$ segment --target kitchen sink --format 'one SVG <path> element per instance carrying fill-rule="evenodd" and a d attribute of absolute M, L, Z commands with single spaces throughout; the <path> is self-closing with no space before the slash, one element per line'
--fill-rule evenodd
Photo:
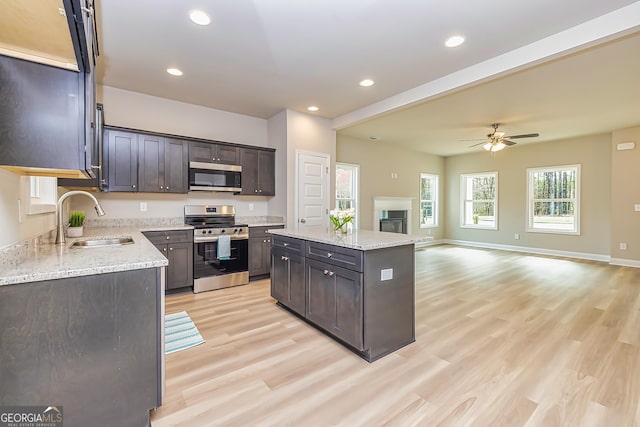
<path fill-rule="evenodd" d="M 118 246 L 135 243 L 132 237 L 123 237 L 121 238 L 93 239 L 75 241 L 71 246 L 71 248 L 95 248 L 113 246 Z"/>

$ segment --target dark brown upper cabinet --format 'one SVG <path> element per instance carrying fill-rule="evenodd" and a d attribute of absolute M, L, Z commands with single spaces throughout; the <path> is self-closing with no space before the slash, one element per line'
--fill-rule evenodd
<path fill-rule="evenodd" d="M 247 195 L 275 196 L 275 152 L 271 150 L 267 150 L 250 148 L 242 148 L 241 153 L 242 179 L 242 191 L 238 194 Z"/>
<path fill-rule="evenodd" d="M 215 163 L 236 165 L 240 165 L 240 148 L 236 146 L 224 144 L 200 142 L 191 142 L 189 150 L 189 160 L 194 162 Z"/>
<path fill-rule="evenodd" d="M 188 146 L 186 141 L 161 137 L 153 135 L 139 134 L 138 139 L 138 179 L 139 185 L 138 192 L 160 192 L 187 193 L 187 174 Z"/>

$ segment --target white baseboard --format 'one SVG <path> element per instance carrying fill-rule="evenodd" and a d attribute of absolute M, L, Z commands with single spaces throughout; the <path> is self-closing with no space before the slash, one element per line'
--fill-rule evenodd
<path fill-rule="evenodd" d="M 609 263 L 613 265 L 631 267 L 640 268 L 640 261 L 636 260 L 625 259 L 617 258 L 611 258 Z"/>
<path fill-rule="evenodd" d="M 443 244 L 446 242 L 442 239 L 436 239 L 438 240 L 433 240 L 415 243 L 415 249 L 419 249 L 425 247 L 438 245 Z"/>
<path fill-rule="evenodd" d="M 556 250 L 539 248 L 516 246 L 481 242 L 467 241 L 447 239 L 443 239 L 440 243 L 444 243 L 462 246 L 466 246 L 501 250 L 526 253 L 572 258 L 606 262 L 610 262 L 612 258 L 608 255 L 594 254 L 587 253 Z M 638 265 L 625 264 L 623 265 L 640 267 L 640 262 L 629 260 L 620 260 L 625 261 L 634 262 Z"/>

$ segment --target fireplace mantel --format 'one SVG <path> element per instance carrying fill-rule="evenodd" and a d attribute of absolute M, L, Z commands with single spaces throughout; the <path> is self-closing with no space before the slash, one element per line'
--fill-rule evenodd
<path fill-rule="evenodd" d="M 407 230 L 408 234 L 411 234 L 412 218 L 412 205 L 415 198 L 384 196 L 374 196 L 373 201 L 373 225 L 374 231 L 378 231 L 381 211 L 390 210 L 407 210 Z"/>

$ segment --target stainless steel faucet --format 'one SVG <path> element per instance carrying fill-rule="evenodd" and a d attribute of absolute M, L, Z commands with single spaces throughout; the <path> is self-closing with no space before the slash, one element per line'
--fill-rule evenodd
<path fill-rule="evenodd" d="M 64 201 L 68 198 L 75 195 L 84 195 L 92 199 L 95 205 L 95 209 L 98 216 L 104 216 L 105 212 L 96 198 L 91 193 L 84 191 L 69 191 L 61 196 L 57 202 L 56 211 L 56 224 L 57 222 L 56 237 L 55 244 L 60 245 L 66 244 L 66 240 L 64 232 L 63 219 L 62 220 L 63 213 L 63 209 L 62 209 Z"/>

